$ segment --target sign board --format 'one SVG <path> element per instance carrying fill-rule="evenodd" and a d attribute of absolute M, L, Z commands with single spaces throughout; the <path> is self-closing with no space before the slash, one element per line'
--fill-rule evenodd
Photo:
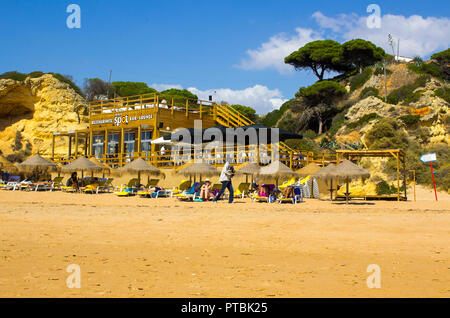
<path fill-rule="evenodd" d="M 432 162 L 437 160 L 436 155 L 436 153 L 428 153 L 430 154 L 425 154 L 420 157 L 420 160 L 425 163 Z"/>

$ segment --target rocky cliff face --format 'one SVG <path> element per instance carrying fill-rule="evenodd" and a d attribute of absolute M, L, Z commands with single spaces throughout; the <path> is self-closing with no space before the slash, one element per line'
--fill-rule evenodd
<path fill-rule="evenodd" d="M 80 129 L 87 127 L 88 119 L 85 114 L 86 104 L 83 98 L 78 94 L 67 84 L 60 81 L 50 74 L 46 74 L 38 78 L 27 78 L 22 82 L 6 79 L 0 79 L 0 150 L 5 155 L 21 151 L 25 153 L 38 152 L 45 155 L 51 155 L 52 132 Z M 65 155 L 67 151 L 68 138 L 58 138 L 55 153 Z"/>
<path fill-rule="evenodd" d="M 373 75 L 361 88 L 350 94 L 349 99 L 344 102 L 354 101 L 355 103 L 348 111 L 345 117 L 346 123 L 341 127 L 336 135 L 336 139 L 341 142 L 346 142 L 355 143 L 360 139 L 364 140 L 364 135 L 379 119 L 373 119 L 356 128 L 349 128 L 347 124 L 357 122 L 366 115 L 369 115 L 374 113 L 381 117 L 400 118 L 407 115 L 419 115 L 418 127 L 421 128 L 422 133 L 426 135 L 429 144 L 434 144 L 443 143 L 450 144 L 450 136 L 448 132 L 448 125 L 446 122 L 449 112 L 450 105 L 443 99 L 435 95 L 436 90 L 443 87 L 448 87 L 449 85 L 432 78 L 426 83 L 425 87 L 419 87 L 414 91 L 422 93 L 420 97 L 416 102 L 412 102 L 407 106 L 389 104 L 378 98 L 373 96 L 368 97 L 360 100 L 359 95 L 364 88 L 369 87 L 376 87 L 380 92 L 384 92 L 384 79 L 383 75 Z M 404 85 L 414 82 L 418 76 L 409 71 L 406 66 L 401 64 L 392 66 L 393 73 L 388 77 L 388 94 L 394 90 Z M 414 135 L 414 131 L 408 131 L 405 126 L 405 131 L 413 138 L 419 137 Z"/>

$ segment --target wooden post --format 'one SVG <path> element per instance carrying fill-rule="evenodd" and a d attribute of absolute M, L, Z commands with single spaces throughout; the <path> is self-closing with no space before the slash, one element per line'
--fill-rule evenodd
<path fill-rule="evenodd" d="M 293 166 L 293 153 L 294 152 L 290 151 L 290 167 L 292 170 Z"/>
<path fill-rule="evenodd" d="M 79 158 L 78 157 L 78 133 L 79 132 L 75 131 L 75 159 Z"/>
<path fill-rule="evenodd" d="M 138 154 L 138 158 L 141 158 L 141 125 L 139 125 L 138 128 L 138 136 L 137 140 L 138 144 L 137 150 Z"/>
<path fill-rule="evenodd" d="M 93 139 L 93 132 L 91 129 L 89 132 L 89 156 L 92 156 Z"/>
<path fill-rule="evenodd" d="M 407 175 L 406 166 L 406 159 L 404 155 L 403 158 L 403 176 L 404 192 L 406 202 L 407 200 L 407 186 L 406 182 L 407 178 L 406 173 Z"/>
<path fill-rule="evenodd" d="M 85 155 L 87 158 L 88 154 L 89 144 L 88 146 L 89 140 L 88 138 L 89 132 L 88 135 L 85 135 Z"/>
<path fill-rule="evenodd" d="M 398 152 L 396 157 L 397 163 L 397 200 L 400 201 L 400 189 L 399 187 L 400 183 L 399 178 L 400 180 L 400 173 L 399 158 L 399 154 Z"/>
<path fill-rule="evenodd" d="M 123 162 L 124 148 L 124 129 L 122 126 L 121 131 L 120 146 L 119 165 L 121 167 L 123 166 Z"/>
<path fill-rule="evenodd" d="M 72 154 L 72 147 L 71 149 L 72 143 L 72 137 L 73 136 L 69 135 L 69 140 L 68 155 L 69 160 Z"/>
<path fill-rule="evenodd" d="M 103 163 L 107 164 L 108 148 L 108 130 L 106 127 L 105 131 L 104 142 L 104 158 Z"/>
<path fill-rule="evenodd" d="M 174 111 L 174 99 L 172 96 L 171 107 L 171 113 L 173 117 Z"/>
<path fill-rule="evenodd" d="M 186 114 L 185 114 L 187 118 L 188 116 L 188 98 L 186 101 Z"/>
<path fill-rule="evenodd" d="M 53 133 L 52 138 L 52 161 L 54 161 L 55 149 L 55 136 Z"/>
<path fill-rule="evenodd" d="M 202 119 L 202 103 L 200 100 L 200 108 L 199 106 L 200 112 L 200 119 Z"/>

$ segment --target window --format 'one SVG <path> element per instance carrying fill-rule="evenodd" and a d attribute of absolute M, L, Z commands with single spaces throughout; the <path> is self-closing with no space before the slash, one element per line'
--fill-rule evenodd
<path fill-rule="evenodd" d="M 150 156 L 151 149 L 152 133 L 151 131 L 142 131 L 141 134 L 141 150 L 144 156 Z"/>
<path fill-rule="evenodd" d="M 125 155 L 127 157 L 131 157 L 134 155 L 135 149 L 135 133 L 125 133 L 124 136 Z"/>
<path fill-rule="evenodd" d="M 102 158 L 104 153 L 104 136 L 100 135 L 98 136 L 93 136 L 93 147 L 92 152 L 93 150 L 93 155 L 98 159 Z"/>
<path fill-rule="evenodd" d="M 118 154 L 119 152 L 119 134 L 110 134 L 112 135 L 108 135 L 108 154 Z"/>

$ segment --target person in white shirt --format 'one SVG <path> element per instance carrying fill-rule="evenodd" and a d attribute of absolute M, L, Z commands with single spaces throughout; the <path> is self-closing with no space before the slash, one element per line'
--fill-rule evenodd
<path fill-rule="evenodd" d="M 224 166 L 221 172 L 221 174 L 219 180 L 222 184 L 222 187 L 219 193 L 218 193 L 213 201 L 216 202 L 224 193 L 227 188 L 229 192 L 229 198 L 228 203 L 233 203 L 234 197 L 234 190 L 232 184 L 232 178 L 234 175 L 234 168 L 230 165 L 229 161 L 227 161 Z"/>

